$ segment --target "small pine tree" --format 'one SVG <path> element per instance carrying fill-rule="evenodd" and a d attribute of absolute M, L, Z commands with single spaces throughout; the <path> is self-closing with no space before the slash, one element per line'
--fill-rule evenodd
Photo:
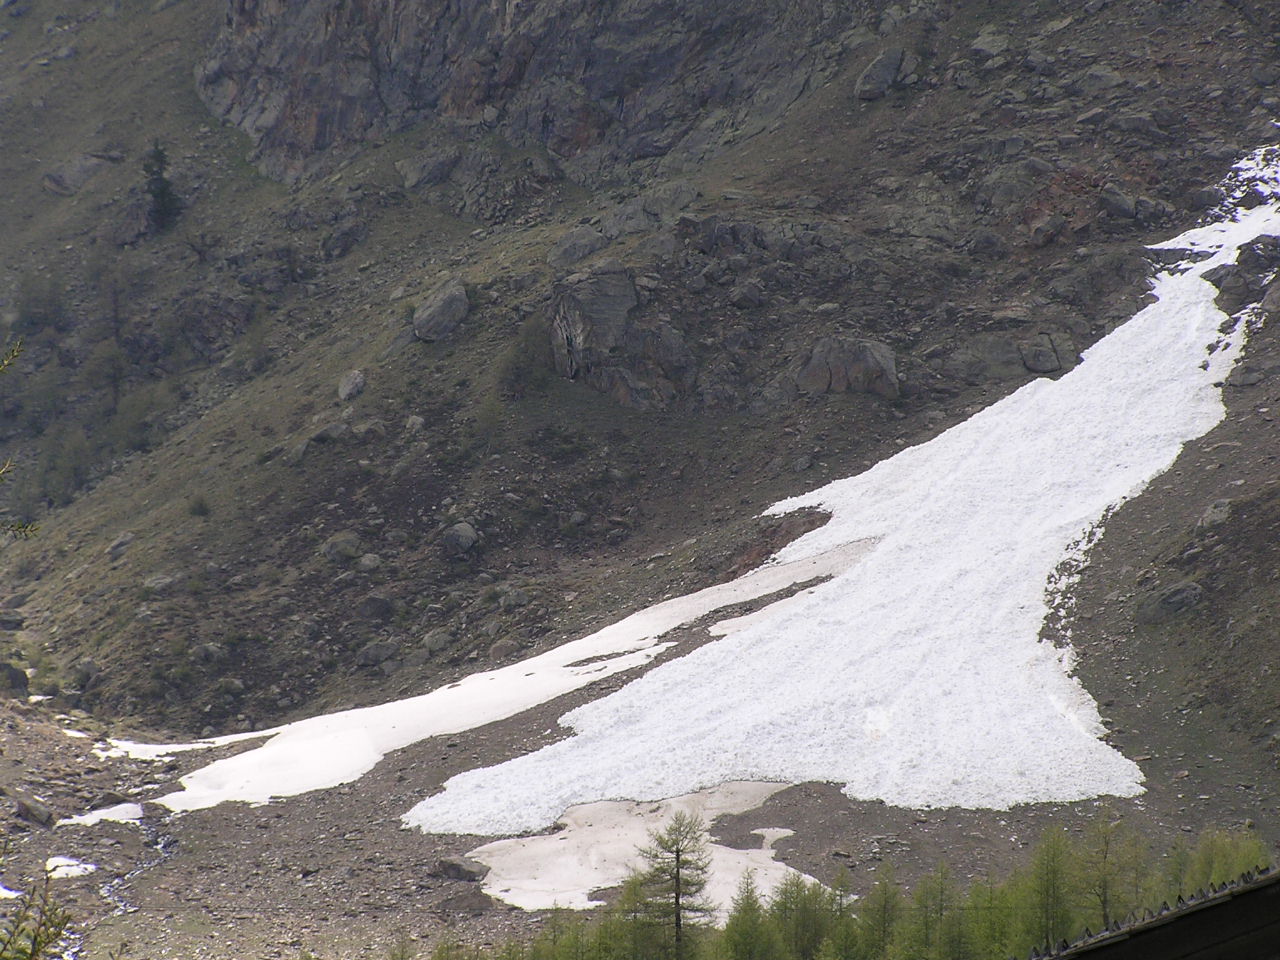
<path fill-rule="evenodd" d="M 764 910 L 751 872 L 747 872 L 741 878 L 723 934 L 723 943 L 729 960 L 771 960 L 782 955 L 781 942 L 774 927 L 770 924 Z"/>
<path fill-rule="evenodd" d="M 163 232 L 177 220 L 182 208 L 181 202 L 166 174 L 168 160 L 167 154 L 157 138 L 151 149 L 144 157 L 142 163 L 142 170 L 146 178 L 144 186 L 148 199 L 147 215 L 149 224 L 154 231 Z"/>
<path fill-rule="evenodd" d="M 650 834 L 650 844 L 639 851 L 647 866 L 640 874 L 647 910 L 664 933 L 667 944 L 666 954 L 676 960 L 685 960 L 693 954 L 694 929 L 713 913 L 713 906 L 701 896 L 707 884 L 710 859 L 704 838 L 705 826 L 698 817 L 680 811 L 664 829 Z"/>
<path fill-rule="evenodd" d="M 865 956 L 870 960 L 882 960 L 886 955 L 902 911 L 902 898 L 894 877 L 892 867 L 886 864 L 882 869 L 878 879 L 867 895 L 859 904 L 858 917 Z"/>

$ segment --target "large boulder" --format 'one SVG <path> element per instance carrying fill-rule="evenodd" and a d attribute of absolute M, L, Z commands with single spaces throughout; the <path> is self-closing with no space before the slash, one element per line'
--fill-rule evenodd
<path fill-rule="evenodd" d="M 20 698 L 25 698 L 29 692 L 28 677 L 25 671 L 11 663 L 5 662 L 0 662 L 0 696 Z"/>
<path fill-rule="evenodd" d="M 856 97 L 863 100 L 874 100 L 883 98 L 897 77 L 904 58 L 904 50 L 900 47 L 891 47 L 878 54 L 858 78 L 855 88 Z"/>
<path fill-rule="evenodd" d="M 363 372 L 358 369 L 348 370 L 340 379 L 337 390 L 339 400 L 345 402 L 358 396 L 364 391 L 366 384 L 366 378 Z"/>
<path fill-rule="evenodd" d="M 663 319 L 642 323 L 634 315 L 639 302 L 636 285 L 629 271 L 617 261 L 606 260 L 587 272 L 574 274 L 557 284 L 554 295 L 550 335 L 556 371 L 565 378 L 581 380 L 625 406 L 635 409 L 661 408 L 692 388 L 697 374 L 694 359 L 681 332 Z"/>
<path fill-rule="evenodd" d="M 433 342 L 447 337 L 459 326 L 469 313 L 470 301 L 465 287 L 459 279 L 452 278 L 433 291 L 416 309 L 412 321 L 413 330 L 418 339 L 428 342 Z"/>
<path fill-rule="evenodd" d="M 812 394 L 851 392 L 869 392 L 891 399 L 899 396 L 899 386 L 893 349 L 885 344 L 868 340 L 825 337 L 815 343 L 794 373 L 796 386 L 801 393 Z"/>
<path fill-rule="evenodd" d="M 359 557 L 362 552 L 362 543 L 359 534 L 352 530 L 344 530 L 329 537 L 321 547 L 321 553 L 330 561 L 336 563 L 347 563 Z"/>
<path fill-rule="evenodd" d="M 583 225 L 569 230 L 555 244 L 547 257 L 547 262 L 554 267 L 565 267 L 575 264 L 608 245 L 609 241 L 601 232 L 592 227 Z"/>
<path fill-rule="evenodd" d="M 452 525 L 443 532 L 440 542 L 442 549 L 447 556 L 454 557 L 463 556 L 470 552 L 479 545 L 481 538 L 480 534 L 471 523 L 463 521 Z"/>
<path fill-rule="evenodd" d="M 464 857 L 447 857 L 437 861 L 431 871 L 431 875 L 436 877 L 473 882 L 483 880 L 490 870 L 488 866 L 472 859 Z"/>
<path fill-rule="evenodd" d="M 1140 598 L 1135 613 L 1135 621 L 1144 624 L 1156 624 L 1168 621 L 1200 603 L 1204 594 L 1203 588 L 1193 581 L 1188 580 L 1149 592 Z"/>

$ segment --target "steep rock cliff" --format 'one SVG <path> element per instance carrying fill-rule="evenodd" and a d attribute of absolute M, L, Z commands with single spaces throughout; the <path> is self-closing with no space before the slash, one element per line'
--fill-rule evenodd
<path fill-rule="evenodd" d="M 212 110 L 251 135 L 264 170 L 278 177 L 295 178 L 335 151 L 426 119 L 444 119 L 459 132 L 496 130 L 519 145 L 541 144 L 565 161 L 569 174 L 586 178 L 614 169 L 618 163 L 675 155 L 694 160 L 722 138 L 740 135 L 746 121 L 759 130 L 815 81 L 861 19 L 873 17 L 883 0 L 837 3 L 832 0 L 708 0 L 694 4 L 655 0 L 521 2 L 509 0 L 464 4 L 443 0 L 302 0 L 232 0 L 221 36 L 196 75 L 201 94 Z"/>

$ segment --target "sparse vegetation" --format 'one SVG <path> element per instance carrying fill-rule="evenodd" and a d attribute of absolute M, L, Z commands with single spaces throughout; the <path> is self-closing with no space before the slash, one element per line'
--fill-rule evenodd
<path fill-rule="evenodd" d="M 698 821 L 679 816 L 641 852 L 647 867 L 633 876 L 602 920 L 556 918 L 532 944 L 511 943 L 489 950 L 446 944 L 435 951 L 433 960 L 649 960 L 694 956 L 706 960 L 1002 960 L 1071 939 L 1226 882 L 1270 864 L 1270 852 L 1252 830 L 1208 830 L 1191 848 L 1180 844 L 1158 859 L 1145 842 L 1119 822 L 1098 821 L 1077 840 L 1060 829 L 1049 828 L 1032 850 L 1028 864 L 1001 881 L 983 877 L 963 886 L 945 863 L 919 881 L 908 895 L 897 882 L 890 862 L 881 866 L 879 879 L 861 900 L 852 899 L 846 874 L 829 887 L 792 875 L 764 900 L 750 875 L 742 880 L 724 928 L 686 923 L 683 937 L 676 939 L 674 917 L 706 916 L 698 896 L 705 873 L 695 868 L 683 875 L 694 883 L 683 888 L 687 899 L 675 895 L 682 856 L 686 870 L 701 862 L 702 830 Z"/>
<path fill-rule="evenodd" d="M 167 175 L 168 157 L 160 141 L 156 139 L 142 161 L 142 170 L 146 178 L 144 187 L 148 200 L 147 221 L 156 232 L 162 232 L 172 226 L 181 212 L 182 204 Z"/>
<path fill-rule="evenodd" d="M 41 960 L 55 955 L 57 945 L 68 927 L 70 916 L 51 894 L 48 878 L 11 900 L 0 917 L 0 960 Z M 7 840 L 0 848 L 0 864 L 2 864 L 8 851 Z"/>

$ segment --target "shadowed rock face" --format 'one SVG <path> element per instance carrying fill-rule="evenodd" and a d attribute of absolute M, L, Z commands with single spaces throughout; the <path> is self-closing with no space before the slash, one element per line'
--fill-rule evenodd
<path fill-rule="evenodd" d="M 592 0 L 498 0 L 461 4 L 438 0 L 230 0 L 226 24 L 207 61 L 196 70 L 199 91 L 212 110 L 250 134 L 266 172 L 289 179 L 307 171 L 328 151 L 429 118 L 453 123 L 459 130 L 496 129 L 524 147 L 540 143 L 566 161 L 569 174 L 579 178 L 601 173 L 621 162 L 665 156 L 679 144 L 692 160 L 727 133 L 738 132 L 747 113 L 756 127 L 781 111 L 805 90 L 852 22 L 880 2 L 836 3 L 831 0 L 720 0 L 623 0 L 605 5 Z"/>

